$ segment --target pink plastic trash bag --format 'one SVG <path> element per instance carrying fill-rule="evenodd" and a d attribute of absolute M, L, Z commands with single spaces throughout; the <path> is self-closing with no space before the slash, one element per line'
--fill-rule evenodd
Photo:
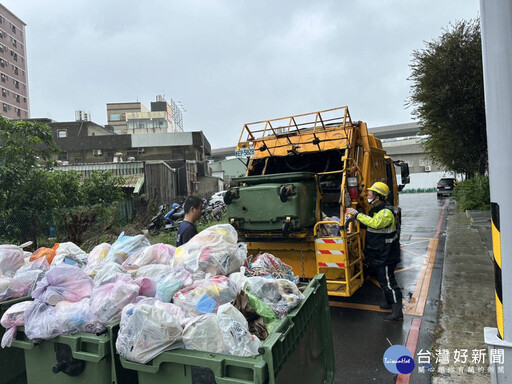
<path fill-rule="evenodd" d="M 205 313 L 215 313 L 220 305 L 230 302 L 236 297 L 235 289 L 229 279 L 226 276 L 221 275 L 200 281 L 190 287 L 183 289 L 175 294 L 172 301 L 191 315 L 199 315 Z"/>
<path fill-rule="evenodd" d="M 64 264 L 59 264 L 48 271 L 42 280 L 38 282 L 36 288 L 32 293 L 32 297 L 48 303 L 54 305 L 63 300 L 67 301 L 76 302 L 91 295 L 93 284 L 93 280 L 81 269 L 77 267 Z"/>
<path fill-rule="evenodd" d="M 127 305 L 134 302 L 139 294 L 140 288 L 128 275 L 120 275 L 116 282 L 95 287 L 92 293 L 90 301 L 90 307 L 91 311 L 103 324 L 108 325 L 112 324 L 120 320 L 122 309 Z"/>
<path fill-rule="evenodd" d="M 153 245 L 149 246 L 140 251 L 129 256 L 123 263 L 123 267 L 127 270 L 135 270 L 140 268 L 140 267 L 152 264 L 165 264 L 170 265 L 175 253 L 175 247 L 171 245 L 160 243 Z"/>
<path fill-rule="evenodd" d="M 247 257 L 247 248 L 245 243 L 237 244 L 237 232 L 230 224 L 222 224 L 210 227 L 204 230 L 192 238 L 190 241 L 176 249 L 175 257 L 173 263 L 173 267 L 183 266 L 192 272 L 201 271 L 214 275 L 228 275 L 233 272 L 238 271 L 245 261 Z"/>
<path fill-rule="evenodd" d="M 141 277 L 143 278 L 138 278 L 133 281 L 138 285 L 140 289 L 139 291 L 139 295 L 149 297 L 155 297 L 156 293 L 157 286 L 156 282 L 152 279 L 151 278 Z"/>
<path fill-rule="evenodd" d="M 117 240 L 113 243 L 105 259 L 106 262 L 116 262 L 122 264 L 127 258 L 133 254 L 138 252 L 147 247 L 151 245 L 148 239 L 143 235 L 129 236 L 125 236 L 123 231 L 119 236 Z"/>
<path fill-rule="evenodd" d="M 35 270 L 48 271 L 50 267 L 50 266 L 46 258 L 39 258 L 39 259 L 29 262 L 18 269 L 16 273 L 19 274 L 23 272 L 31 270 Z"/>
<path fill-rule="evenodd" d="M 15 336 L 17 332 L 17 327 L 25 325 L 25 319 L 24 314 L 27 309 L 32 305 L 32 301 L 24 301 L 13 305 L 4 313 L 0 321 L 0 324 L 7 329 L 2 338 L 1 344 L 1 348 L 10 347 Z"/>
<path fill-rule="evenodd" d="M 25 287 L 21 283 L 14 279 L 9 277 L 0 276 L 0 302 L 6 301 L 10 299 L 17 298 L 23 296 L 25 291 Z"/>
<path fill-rule="evenodd" d="M 24 296 L 31 295 L 36 286 L 38 282 L 42 280 L 45 274 L 46 273 L 42 270 L 33 269 L 35 270 L 18 271 L 14 276 L 13 279 L 17 282 L 17 286 L 19 290 L 16 297 L 20 297 Z"/>

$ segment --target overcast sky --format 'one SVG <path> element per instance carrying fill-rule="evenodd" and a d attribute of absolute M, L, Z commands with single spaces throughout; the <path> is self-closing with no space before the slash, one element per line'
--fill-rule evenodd
<path fill-rule="evenodd" d="M 183 102 L 185 131 L 202 130 L 214 148 L 236 145 L 244 123 L 348 105 L 353 120 L 365 120 L 370 127 L 412 122 L 411 109 L 404 106 L 409 94 L 409 65 L 413 50 L 423 48 L 425 42 L 439 37 L 444 27 L 457 20 L 475 18 L 479 13 L 479 0 L 389 0 L 275 1 L 137 0 L 3 0 L 3 4 L 26 23 L 27 54 L 31 117 L 49 117 L 57 121 L 73 121 L 75 110 L 81 109 L 91 113 L 93 122 L 106 124 L 106 103 L 140 101 L 148 107 L 158 94 Z"/>

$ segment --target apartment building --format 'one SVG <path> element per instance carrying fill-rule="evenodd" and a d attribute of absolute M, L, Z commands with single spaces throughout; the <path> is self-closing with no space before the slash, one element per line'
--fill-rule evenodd
<path fill-rule="evenodd" d="M 0 3 L 0 89 L 1 87 L 0 100 L 1 106 L 0 115 L 12 119 L 26 119 L 30 117 L 30 110 L 27 67 L 25 36 L 25 28 L 26 24 L 4 6 Z"/>

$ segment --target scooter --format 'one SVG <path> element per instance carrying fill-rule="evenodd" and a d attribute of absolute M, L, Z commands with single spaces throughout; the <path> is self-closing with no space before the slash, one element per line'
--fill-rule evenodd
<path fill-rule="evenodd" d="M 182 204 L 174 203 L 173 203 L 171 207 L 171 210 L 164 216 L 165 222 L 165 228 L 168 229 L 173 229 L 177 228 L 183 219 L 185 214 L 184 211 Z"/>
<path fill-rule="evenodd" d="M 147 228 L 149 230 L 156 230 L 160 229 L 165 225 L 165 221 L 164 214 L 166 210 L 166 205 L 160 205 L 159 208 L 157 215 L 156 215 L 151 218 L 151 222 Z"/>

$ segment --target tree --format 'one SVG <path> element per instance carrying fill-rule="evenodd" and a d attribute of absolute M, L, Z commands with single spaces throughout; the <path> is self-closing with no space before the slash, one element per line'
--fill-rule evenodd
<path fill-rule="evenodd" d="M 487 166 L 487 144 L 485 114 L 482 59 L 480 27 L 479 18 L 468 21 L 458 21 L 452 25 L 436 40 L 427 43 L 424 49 L 414 51 L 410 66 L 411 74 L 409 78 L 412 82 L 410 98 L 407 105 L 414 107 L 413 115 L 417 117 L 421 125 L 420 133 L 427 136 L 422 143 L 427 153 L 432 160 L 450 170 L 465 174 L 469 179 L 477 173 L 484 174 Z"/>

